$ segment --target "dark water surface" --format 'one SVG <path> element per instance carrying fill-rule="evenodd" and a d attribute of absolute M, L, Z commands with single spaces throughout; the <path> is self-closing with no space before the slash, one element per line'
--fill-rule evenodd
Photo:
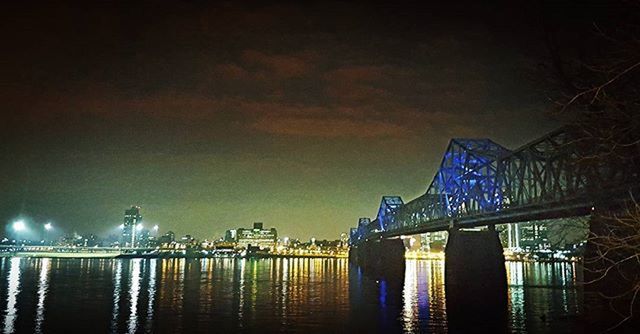
<path fill-rule="evenodd" d="M 97 333 L 250 332 L 368 332 L 446 332 L 449 326 L 447 321 L 444 282 L 444 262 L 432 260 L 407 260 L 404 278 L 393 280 L 378 280 L 368 277 L 345 259 L 52 259 L 1 258 L 0 263 L 0 307 L 2 311 L 2 332 L 7 333 L 60 333 L 83 332 Z M 577 284 L 581 278 L 581 271 L 577 265 L 569 263 L 532 263 L 508 262 L 509 302 L 506 328 L 511 332 L 561 332 L 582 331 L 577 325 L 582 306 L 582 294 Z"/>

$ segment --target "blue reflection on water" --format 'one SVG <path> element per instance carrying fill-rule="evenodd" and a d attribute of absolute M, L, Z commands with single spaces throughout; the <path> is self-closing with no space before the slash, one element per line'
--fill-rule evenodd
<path fill-rule="evenodd" d="M 380 296 L 379 298 L 381 307 L 386 307 L 387 291 L 387 284 L 385 280 L 381 280 L 382 281 L 379 281 Z"/>

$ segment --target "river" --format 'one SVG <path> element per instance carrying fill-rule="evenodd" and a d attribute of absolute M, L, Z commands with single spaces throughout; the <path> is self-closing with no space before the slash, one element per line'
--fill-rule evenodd
<path fill-rule="evenodd" d="M 395 281 L 377 279 L 367 276 L 345 259 L 223 259 L 43 259 L 13 257 L 0 259 L 0 299 L 4 333 L 60 333 L 83 332 L 100 333 L 249 332 L 337 332 L 408 332 L 447 332 L 449 325 L 447 320 L 444 283 L 444 262 L 440 260 L 407 260 L 405 276 Z M 509 332 L 526 333 L 582 331 L 579 325 L 583 301 L 580 285 L 582 271 L 576 263 L 553 263 L 507 262 L 509 303 L 505 327 Z"/>

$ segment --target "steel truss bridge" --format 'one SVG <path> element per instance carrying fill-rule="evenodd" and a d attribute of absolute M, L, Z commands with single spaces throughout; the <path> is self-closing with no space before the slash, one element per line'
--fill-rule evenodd
<path fill-rule="evenodd" d="M 374 220 L 360 217 L 357 228 L 351 228 L 350 241 L 353 246 L 368 240 L 447 230 L 452 227 L 467 228 L 498 224 L 587 215 L 593 210 L 595 205 L 609 204 L 629 197 L 629 192 L 635 193 L 640 185 L 638 173 L 637 159 L 611 155 L 606 159 L 601 158 L 612 150 L 578 134 L 566 127 L 548 134 L 512 151 L 488 139 L 451 139 L 439 168 L 425 194 L 405 204 L 399 196 L 383 196 L 377 216 Z"/>

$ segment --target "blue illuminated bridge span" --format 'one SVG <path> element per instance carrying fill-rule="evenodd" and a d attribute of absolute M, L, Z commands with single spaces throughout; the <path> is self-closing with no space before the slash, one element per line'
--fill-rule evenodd
<path fill-rule="evenodd" d="M 350 230 L 350 241 L 353 246 L 367 241 L 421 233 L 447 230 L 451 228 L 467 228 L 497 224 L 587 215 L 597 205 L 614 205 L 639 189 L 637 159 L 627 159 L 612 154 L 606 159 L 594 159 L 595 155 L 609 154 L 611 150 L 579 135 L 565 127 L 548 134 L 512 151 L 488 139 L 465 139 L 457 138 L 450 141 L 438 170 L 424 194 L 406 203 L 398 196 L 383 196 L 376 219 L 360 218 L 357 227 Z"/>

